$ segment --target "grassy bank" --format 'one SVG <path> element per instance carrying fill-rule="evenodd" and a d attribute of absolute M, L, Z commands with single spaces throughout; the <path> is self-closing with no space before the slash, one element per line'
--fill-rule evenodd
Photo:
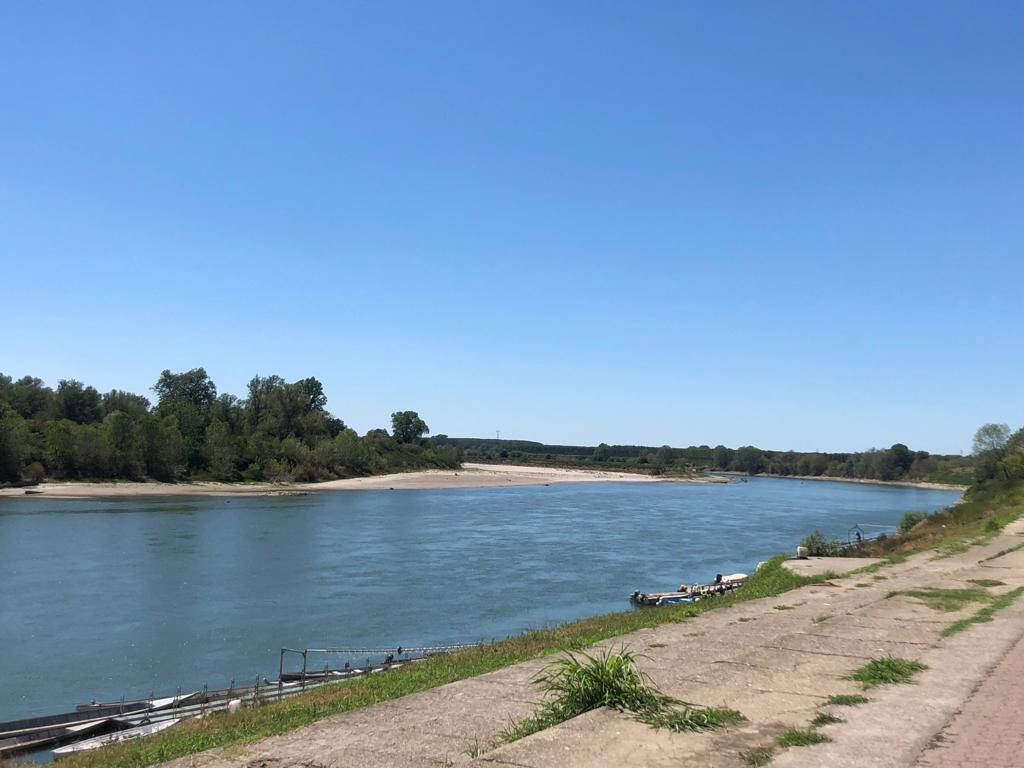
<path fill-rule="evenodd" d="M 810 578 L 799 576 L 782 567 L 783 557 L 778 555 L 761 567 L 741 590 L 713 600 L 610 614 L 580 620 L 549 629 L 538 630 L 454 654 L 435 657 L 385 673 L 330 686 L 283 701 L 233 713 L 218 713 L 202 720 L 192 720 L 146 740 L 110 747 L 60 761 L 65 768 L 140 768 L 217 747 L 249 743 L 307 725 L 326 717 L 490 672 L 523 661 L 569 649 L 582 649 L 598 642 L 643 628 L 684 621 L 709 610 L 778 594 L 798 587 L 836 577 L 832 573 Z"/>
<path fill-rule="evenodd" d="M 939 557 L 953 555 L 989 541 L 999 534 L 1006 525 L 1024 515 L 1024 482 L 1002 483 L 991 482 L 984 485 L 971 487 L 963 498 L 962 502 L 925 517 L 905 533 L 882 540 L 868 543 L 857 552 L 864 556 L 878 556 L 907 555 L 926 550 L 935 549 Z"/>

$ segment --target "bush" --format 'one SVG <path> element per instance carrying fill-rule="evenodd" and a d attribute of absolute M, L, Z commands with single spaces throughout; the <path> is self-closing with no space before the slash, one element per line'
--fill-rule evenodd
<path fill-rule="evenodd" d="M 45 476 L 45 471 L 43 466 L 39 461 L 34 461 L 26 467 L 23 473 L 25 479 L 34 482 L 41 482 Z"/>
<path fill-rule="evenodd" d="M 827 557 L 838 556 L 841 552 L 841 546 L 837 539 L 828 539 L 824 534 L 816 530 L 806 536 L 801 543 L 801 546 L 806 547 L 810 556 L 818 556 Z"/>
<path fill-rule="evenodd" d="M 919 523 L 928 517 L 927 513 L 918 511 L 910 511 L 905 513 L 899 524 L 899 529 L 901 533 L 907 533 Z"/>

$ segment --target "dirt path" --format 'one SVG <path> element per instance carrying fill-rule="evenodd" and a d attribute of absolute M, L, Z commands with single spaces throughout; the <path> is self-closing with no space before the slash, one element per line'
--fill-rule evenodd
<path fill-rule="evenodd" d="M 1024 550 L 979 563 L 1022 539 L 1024 521 L 1018 522 L 992 543 L 943 560 L 928 552 L 869 575 L 852 576 L 707 613 L 689 622 L 640 631 L 604 645 L 626 645 L 641 655 L 644 668 L 664 691 L 690 702 L 736 708 L 748 718 L 743 725 L 720 732 L 676 734 L 654 730 L 614 711 L 597 710 L 507 746 L 489 750 L 485 748 L 509 720 L 529 714 L 536 696 L 529 681 L 545 660 L 533 661 L 366 709 L 335 716 L 300 730 L 251 745 L 175 761 L 174 768 L 296 768 L 302 766 L 374 768 L 388 766 L 518 766 L 522 768 L 621 766 L 743 766 L 739 752 L 768 744 L 785 727 L 806 727 L 831 694 L 860 693 L 859 685 L 843 678 L 867 660 L 888 655 L 922 661 L 928 667 L 916 684 L 872 689 L 866 705 L 831 709 L 846 721 L 822 728 L 833 742 L 776 752 L 773 766 L 908 766 L 956 765 L 928 746 L 946 726 L 952 758 L 973 748 L 963 740 L 978 718 L 988 718 L 999 705 L 1008 674 L 1019 674 L 1018 646 L 1024 633 L 1024 599 L 996 614 L 995 619 L 943 640 L 939 632 L 954 620 L 975 614 L 978 603 L 954 613 L 939 612 L 908 596 L 886 597 L 891 590 L 971 587 L 970 579 L 987 578 L 1005 582 L 990 589 L 993 595 L 1024 584 Z M 988 753 L 991 766 L 1019 755 L 1017 731 L 1006 727 L 993 736 L 1003 753 Z"/>

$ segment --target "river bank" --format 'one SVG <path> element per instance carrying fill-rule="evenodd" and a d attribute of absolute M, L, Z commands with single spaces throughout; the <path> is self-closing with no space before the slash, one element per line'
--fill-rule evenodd
<path fill-rule="evenodd" d="M 878 485 L 939 490 L 956 490 L 965 491 L 971 486 L 938 483 L 923 481 L 889 481 L 860 478 L 850 478 L 826 476 L 784 475 L 765 473 L 758 473 L 757 477 L 770 477 L 774 478 L 806 481 L 839 482 L 872 485 Z M 722 471 L 717 474 L 733 477 L 747 477 L 747 473 L 731 471 Z"/>
<path fill-rule="evenodd" d="M 407 490 L 496 487 L 574 483 L 653 483 L 660 482 L 705 484 L 729 482 L 726 478 L 714 476 L 697 476 L 690 478 L 668 478 L 632 473 L 596 470 L 465 463 L 459 470 L 424 470 L 327 481 L 316 483 L 253 483 L 195 482 L 172 483 L 115 481 L 101 482 L 46 482 L 27 488 L 0 488 L 0 497 L 37 497 L 75 499 L 169 496 L 210 496 L 289 495 L 330 491 L 363 490 Z"/>

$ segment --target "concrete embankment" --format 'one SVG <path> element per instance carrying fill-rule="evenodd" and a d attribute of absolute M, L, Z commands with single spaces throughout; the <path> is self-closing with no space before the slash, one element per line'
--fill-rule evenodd
<path fill-rule="evenodd" d="M 721 731 L 677 734 L 649 728 L 616 711 L 596 710 L 506 746 L 491 748 L 492 740 L 510 721 L 531 714 L 538 696 L 530 680 L 550 659 L 539 659 L 368 708 L 331 717 L 305 728 L 249 745 L 205 753 L 166 764 L 167 768 L 277 768 L 315 766 L 374 768 L 388 766 L 523 766 L 743 766 L 739 753 L 770 744 L 784 728 L 807 727 L 830 695 L 860 693 L 859 684 L 845 678 L 870 659 L 890 656 L 919 661 L 928 666 L 915 684 L 875 688 L 867 692 L 869 703 L 834 711 L 846 720 L 820 729 L 833 741 L 815 746 L 776 750 L 773 766 L 884 766 L 937 765 L 928 749 L 942 729 L 965 729 L 954 716 L 998 669 L 1024 636 L 1024 600 L 1013 603 L 987 621 L 946 639 L 940 633 L 954 621 L 975 614 L 978 602 L 945 613 L 909 595 L 888 596 L 892 591 L 975 588 L 972 579 L 990 579 L 988 593 L 996 596 L 1024 584 L 1024 549 L 985 560 L 1024 540 L 1024 521 L 1017 521 L 989 543 L 944 559 L 926 552 L 868 574 L 856 574 L 768 598 L 713 610 L 687 622 L 639 631 L 601 644 L 607 647 L 627 646 L 641 656 L 640 664 L 663 691 L 693 703 L 733 707 L 748 718 L 744 724 Z M 1022 709 L 1000 713 L 1004 719 L 1022 718 Z"/>

